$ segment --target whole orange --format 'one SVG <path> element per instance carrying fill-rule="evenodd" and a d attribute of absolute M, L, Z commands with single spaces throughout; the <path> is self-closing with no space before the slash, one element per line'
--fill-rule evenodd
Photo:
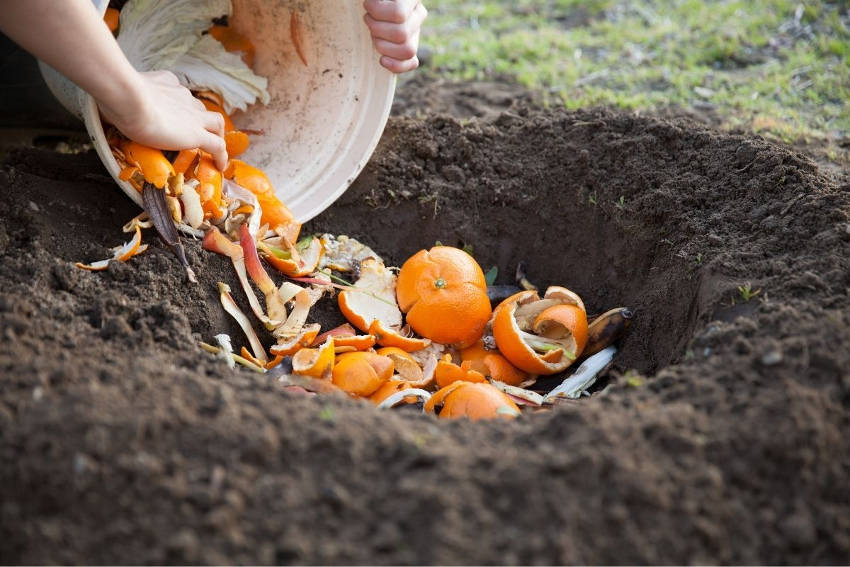
<path fill-rule="evenodd" d="M 482 336 L 484 328 L 491 315 L 491 307 L 486 291 L 486 282 L 482 269 L 470 255 L 462 250 L 446 246 L 435 246 L 430 251 L 421 250 L 404 263 L 398 275 L 396 293 L 399 306 L 406 315 L 407 322 L 413 330 L 422 336 L 438 343 L 452 345 L 462 348 L 473 344 Z"/>

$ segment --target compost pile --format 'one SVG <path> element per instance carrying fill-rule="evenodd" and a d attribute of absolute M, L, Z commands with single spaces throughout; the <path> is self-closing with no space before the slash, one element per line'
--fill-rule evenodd
<path fill-rule="evenodd" d="M 637 313 L 610 370 L 592 396 L 509 421 L 442 421 L 410 409 L 378 411 L 369 403 L 284 389 L 274 376 L 229 367 L 198 346 L 219 331 L 241 336 L 219 304 L 217 281 L 239 286 L 229 259 L 203 251 L 199 241 L 186 241 L 186 255 L 200 282 L 188 286 L 176 258 L 154 237 L 145 253 L 101 272 L 84 272 L 73 263 L 98 256 L 115 243 L 117 228 L 140 211 L 110 181 L 93 152 L 71 155 L 32 149 L 10 153 L 0 171 L 0 321 L 3 339 L 0 420 L 0 557 L 5 563 L 123 563 L 383 563 L 842 562 L 850 552 L 849 440 L 850 326 L 850 186 L 824 176 L 807 157 L 753 137 L 717 133 L 691 122 L 595 111 L 570 113 L 522 106 L 463 123 L 449 116 L 392 119 L 371 163 L 336 205 L 303 228 L 304 233 L 348 234 L 379 251 L 388 265 L 399 265 L 418 250 L 435 245 L 470 246 L 482 267 L 499 266 L 498 284 L 509 283 L 520 260 L 539 286 L 565 285 L 579 294 L 591 313 L 626 304 Z M 335 309 L 313 314 L 326 329 L 345 321 Z"/>

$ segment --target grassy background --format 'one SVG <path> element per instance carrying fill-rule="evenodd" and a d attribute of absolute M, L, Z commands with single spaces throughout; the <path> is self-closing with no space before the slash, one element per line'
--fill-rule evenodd
<path fill-rule="evenodd" d="M 575 108 L 603 104 L 627 109 L 690 108 L 715 115 L 723 127 L 747 129 L 789 143 L 819 144 L 833 160 L 850 164 L 850 149 L 844 147 L 850 135 L 850 2 L 767 0 L 697 2 L 693 0 L 482 0 L 425 0 L 430 13 L 421 41 L 430 52 L 430 69 L 444 77 L 461 80 L 507 78 L 544 93 L 545 102 Z"/>

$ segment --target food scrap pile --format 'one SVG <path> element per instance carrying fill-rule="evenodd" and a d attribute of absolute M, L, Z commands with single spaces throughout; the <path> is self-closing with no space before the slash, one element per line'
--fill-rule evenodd
<path fill-rule="evenodd" d="M 373 249 L 351 238 L 326 234 L 301 237 L 301 227 L 261 170 L 237 158 L 249 147 L 251 132 L 238 131 L 228 113 L 268 99 L 264 79 L 252 73 L 253 49 L 249 41 L 228 27 L 211 24 L 213 20 L 230 14 L 230 2 L 208 2 L 209 11 L 176 20 L 178 33 L 150 42 L 169 55 L 166 68 L 173 70 L 207 107 L 224 117 L 229 164 L 223 172 L 217 169 L 210 155 L 195 148 L 171 156 L 122 137 L 114 128 L 107 131 L 113 154 L 122 168 L 120 177 L 141 192 L 146 211 L 123 227 L 134 236 L 107 260 L 77 266 L 91 270 L 105 270 L 111 260 L 126 261 L 145 250 L 140 229 L 154 227 L 177 254 L 192 281 L 176 228 L 202 238 L 204 249 L 229 257 L 254 317 L 266 329 L 268 348 L 225 284 L 219 283 L 221 305 L 238 323 L 249 342 L 236 353 L 227 334 L 216 335 L 216 344 L 201 345 L 231 366 L 238 363 L 259 372 L 282 371 L 282 381 L 313 392 L 341 391 L 353 397 L 366 398 L 382 408 L 417 405 L 444 418 L 514 418 L 522 407 L 534 410 L 584 393 L 615 354 L 613 344 L 627 328 L 633 314 L 626 308 L 616 308 L 590 321 L 580 296 L 564 287 L 550 286 L 542 296 L 524 277 L 517 277 L 518 286 L 492 286 L 474 258 L 464 250 L 442 245 L 418 252 L 398 268 L 388 267 Z M 108 10 L 106 20 L 125 49 L 139 42 L 140 34 L 152 34 L 152 14 L 180 16 L 184 1 L 163 4 L 155 0 L 128 1 L 120 13 Z M 323 332 L 319 324 L 309 322 L 310 309 L 323 298 L 335 298 L 348 323 Z M 583 363 L 557 387 L 534 390 L 540 376 L 560 375 L 580 359 Z M 269 275 L 266 265 L 287 278 L 280 285 Z M 198 60 L 213 61 L 211 71 L 195 64 Z M 293 13 L 293 42 L 300 36 Z M 263 294 L 262 304 L 253 286 Z"/>

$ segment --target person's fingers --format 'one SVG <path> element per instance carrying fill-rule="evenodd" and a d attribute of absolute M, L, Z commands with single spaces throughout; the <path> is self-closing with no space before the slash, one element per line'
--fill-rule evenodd
<path fill-rule="evenodd" d="M 413 58 L 401 61 L 385 55 L 380 58 L 380 64 L 394 73 L 399 74 L 414 70 L 419 66 L 419 62 L 418 57 L 414 56 Z"/>
<path fill-rule="evenodd" d="M 381 39 L 374 39 L 373 42 L 377 51 L 382 55 L 401 61 L 410 59 L 417 55 L 417 51 L 416 42 L 410 40 L 400 44 L 391 42 Z"/>
<path fill-rule="evenodd" d="M 224 129 L 225 125 L 224 117 L 217 112 L 203 112 L 203 123 L 206 130 L 219 136 L 219 137 L 223 137 L 225 133 Z"/>
<path fill-rule="evenodd" d="M 212 156 L 218 169 L 223 172 L 227 168 L 228 157 L 225 142 L 223 138 L 208 131 L 203 131 L 201 143 L 197 146 L 203 150 L 209 152 Z"/>
<path fill-rule="evenodd" d="M 400 24 L 405 22 L 420 2 L 420 0 L 365 0 L 363 5 L 367 13 L 375 20 Z"/>
<path fill-rule="evenodd" d="M 418 35 L 422 25 L 428 14 L 427 9 L 420 3 L 416 7 L 408 19 L 402 23 L 392 23 L 379 21 L 372 17 L 368 14 L 364 15 L 364 20 L 373 38 L 380 39 L 394 43 L 401 44 Z"/>
<path fill-rule="evenodd" d="M 201 111 L 207 111 L 207 109 L 203 102 L 199 99 L 192 96 L 191 98 L 192 100 L 192 105 L 196 108 Z M 191 92 L 190 95 L 191 96 Z"/>
<path fill-rule="evenodd" d="M 364 20 L 373 38 L 385 40 L 394 43 L 403 43 L 408 37 L 412 35 L 414 30 L 409 21 L 400 24 L 379 21 L 366 14 Z"/>

